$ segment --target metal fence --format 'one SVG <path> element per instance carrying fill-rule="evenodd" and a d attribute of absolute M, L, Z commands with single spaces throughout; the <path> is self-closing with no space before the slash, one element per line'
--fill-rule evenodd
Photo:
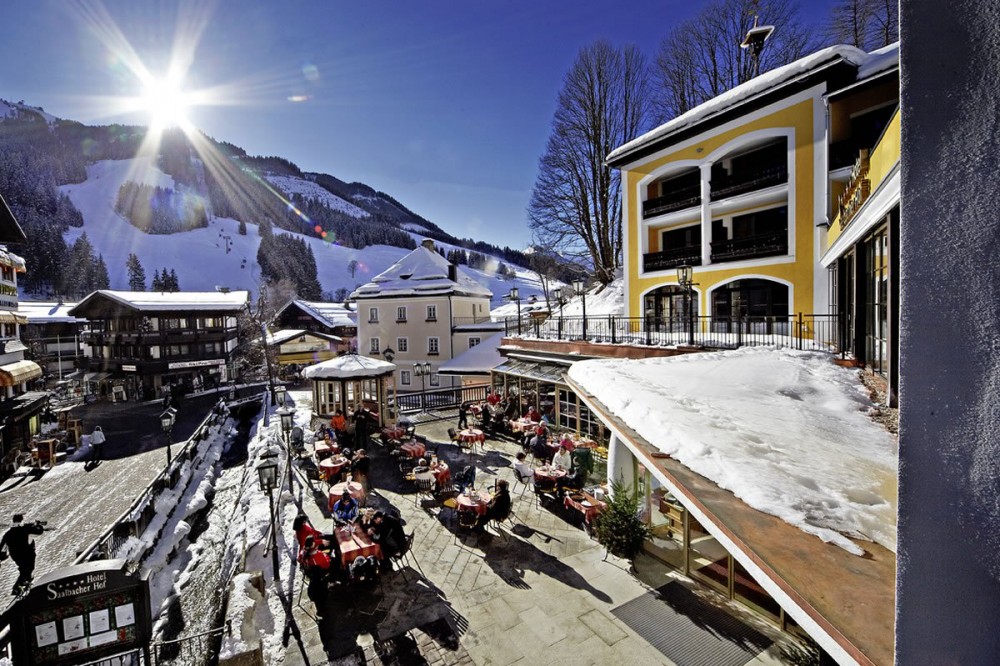
<path fill-rule="evenodd" d="M 799 314 L 769 317 L 720 317 L 706 316 L 666 318 L 618 316 L 614 315 L 557 317 L 541 320 L 530 318 L 506 318 L 505 335 L 547 340 L 580 341 L 607 344 L 666 347 L 690 345 L 714 349 L 733 349 L 746 346 L 769 346 L 842 353 L 843 322 L 837 314 Z"/>
<path fill-rule="evenodd" d="M 440 410 L 448 410 L 457 408 L 463 401 L 480 402 L 486 399 L 489 386 L 487 383 L 482 385 L 455 387 L 408 393 L 401 393 L 396 396 L 396 402 L 401 414 L 409 414 Z"/>

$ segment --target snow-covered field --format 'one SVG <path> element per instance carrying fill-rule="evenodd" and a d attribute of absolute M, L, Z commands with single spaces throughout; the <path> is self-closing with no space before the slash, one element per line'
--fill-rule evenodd
<path fill-rule="evenodd" d="M 269 174 L 265 176 L 266 180 L 283 192 L 290 198 L 292 194 L 298 194 L 306 198 L 316 200 L 321 202 L 331 209 L 361 219 L 370 217 L 369 213 L 349 202 L 331 193 L 322 187 L 311 181 L 291 176 L 281 176 Z"/>
<path fill-rule="evenodd" d="M 654 446 L 754 507 L 859 555 L 862 550 L 843 535 L 873 541 L 896 551 L 897 446 L 895 439 L 865 413 L 873 406 L 854 371 L 834 365 L 828 354 L 764 348 L 745 348 L 734 351 L 640 360 L 594 360 L 575 363 L 568 374 Z"/>
<path fill-rule="evenodd" d="M 147 289 L 155 270 L 172 267 L 176 272 L 182 289 L 188 291 L 213 290 L 217 286 L 248 290 L 255 295 L 260 279 L 256 256 L 260 240 L 256 226 L 248 223 L 246 236 L 238 233 L 239 221 L 227 218 L 212 218 L 208 227 L 171 235 L 147 235 L 132 226 L 113 210 L 120 185 L 128 180 L 171 188 L 175 186 L 172 177 L 159 170 L 150 158 L 135 158 L 129 160 L 101 161 L 87 167 L 88 178 L 85 182 L 61 187 L 84 216 L 84 227 L 70 229 L 65 236 L 70 245 L 85 232 L 98 253 L 102 254 L 108 269 L 112 289 L 128 289 L 126 262 L 129 253 L 135 253 L 146 271 Z M 333 244 L 319 238 L 300 236 L 312 249 L 316 258 L 319 279 L 324 291 L 333 292 L 342 287 L 352 290 L 386 269 L 409 251 L 402 248 L 378 245 L 358 250 Z M 492 291 L 497 304 L 515 283 L 525 296 L 541 292 L 536 275 L 519 269 L 515 282 L 495 276 L 497 263 L 491 267 L 494 272 L 469 270 L 470 274 Z M 353 259 L 359 262 L 353 278 L 347 266 Z M 418 243 L 424 238 L 418 234 L 412 234 Z"/>

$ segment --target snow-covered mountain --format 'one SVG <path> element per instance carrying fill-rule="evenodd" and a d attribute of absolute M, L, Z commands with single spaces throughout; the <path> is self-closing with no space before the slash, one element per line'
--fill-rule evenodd
<path fill-rule="evenodd" d="M 108 270 L 112 289 L 128 289 L 126 259 L 131 252 L 137 255 L 147 274 L 147 282 L 155 270 L 170 268 L 176 271 L 183 290 L 213 290 L 217 285 L 256 292 L 261 276 L 256 260 L 260 239 L 256 225 L 248 224 L 245 236 L 239 233 L 240 221 L 229 218 L 210 218 L 207 227 L 173 234 L 155 235 L 143 233 L 115 212 L 115 201 L 120 187 L 126 180 L 172 189 L 176 186 L 173 178 L 159 169 L 152 158 L 127 159 L 99 161 L 87 167 L 87 179 L 81 183 L 60 186 L 60 192 L 65 193 L 83 216 L 83 226 L 70 228 L 66 233 L 67 244 L 71 244 L 85 233 L 97 252 L 102 255 Z M 352 290 L 386 269 L 410 250 L 378 244 L 357 250 L 316 238 L 276 228 L 274 233 L 300 236 L 312 250 L 316 259 L 318 276 L 323 290 L 332 294 L 341 288 Z M 536 274 L 517 267 L 515 280 L 495 275 L 501 260 L 494 257 L 484 272 L 466 267 L 468 272 L 494 293 L 493 304 L 499 304 L 512 286 L 518 286 L 524 298 L 542 291 Z M 343 212 L 364 219 L 368 213 L 323 189 L 307 178 L 268 175 L 268 181 L 287 195 L 299 193 L 307 197 L 321 197 L 330 204 L 340 205 Z M 414 231 L 409 231 L 418 244 L 425 237 Z M 435 241 L 447 251 L 458 246 Z M 350 266 L 352 259 L 358 261 L 353 277 Z"/>

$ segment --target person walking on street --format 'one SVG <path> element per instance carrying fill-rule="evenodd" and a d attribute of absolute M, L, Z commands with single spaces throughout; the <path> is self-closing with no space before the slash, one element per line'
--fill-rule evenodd
<path fill-rule="evenodd" d="M 103 456 L 103 450 L 106 439 L 101 426 L 96 426 L 90 437 L 91 457 L 91 461 L 94 462 L 102 460 Z"/>
<path fill-rule="evenodd" d="M 12 518 L 13 525 L 7 531 L 0 540 L 0 561 L 10 557 L 18 567 L 19 575 L 12 588 L 11 594 L 16 597 L 29 586 L 32 579 L 36 556 L 35 546 L 33 536 L 43 534 L 45 523 L 40 521 L 24 524 L 22 514 L 14 514 Z"/>
<path fill-rule="evenodd" d="M 457 428 L 460 430 L 468 427 L 468 413 L 470 409 L 470 401 L 465 401 L 460 404 L 458 416 Z"/>

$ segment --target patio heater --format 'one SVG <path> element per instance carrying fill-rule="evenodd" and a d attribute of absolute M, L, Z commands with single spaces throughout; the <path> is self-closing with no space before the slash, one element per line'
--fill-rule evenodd
<path fill-rule="evenodd" d="M 694 346 L 694 321 L 693 298 L 693 287 L 695 283 L 692 282 L 693 268 L 688 265 L 677 267 L 677 280 L 679 285 L 685 290 L 686 304 L 688 323 L 688 345 Z"/>
<path fill-rule="evenodd" d="M 261 456 L 262 461 L 256 468 L 258 476 L 260 490 L 268 493 L 270 514 L 271 544 L 273 573 L 275 580 L 279 580 L 279 566 L 277 549 L 276 526 L 273 499 L 273 491 L 277 484 L 278 469 L 274 459 L 275 455 L 272 451 Z"/>
<path fill-rule="evenodd" d="M 522 332 L 521 317 L 521 300 L 519 295 L 519 291 L 517 287 L 512 287 L 508 295 L 508 300 L 517 302 L 517 329 L 519 336 Z"/>
<path fill-rule="evenodd" d="M 573 281 L 573 288 L 574 294 L 581 297 L 582 301 L 582 307 L 583 325 L 582 323 L 583 340 L 587 341 L 587 327 L 586 304 L 586 290 L 585 281 L 582 279 L 577 279 Z"/>
<path fill-rule="evenodd" d="M 168 407 L 160 416 L 161 427 L 166 437 L 167 465 L 169 467 L 172 461 L 171 447 L 172 431 L 175 421 L 177 410 L 172 407 Z"/>

